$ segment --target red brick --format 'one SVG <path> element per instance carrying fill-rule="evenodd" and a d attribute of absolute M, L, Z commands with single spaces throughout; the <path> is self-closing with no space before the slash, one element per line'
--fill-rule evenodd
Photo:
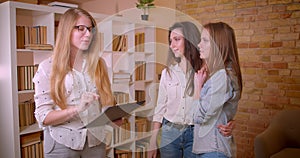
<path fill-rule="evenodd" d="M 286 63 L 273 63 L 273 68 L 281 69 L 285 69 L 288 68 L 288 64 Z"/>
<path fill-rule="evenodd" d="M 238 48 L 248 48 L 249 47 L 248 43 L 238 43 Z"/>
<path fill-rule="evenodd" d="M 279 73 L 279 71 L 277 70 L 268 70 L 268 75 L 278 75 Z"/>
<path fill-rule="evenodd" d="M 281 47 L 282 46 L 282 42 L 272 42 L 271 47 Z"/>
<path fill-rule="evenodd" d="M 292 16 L 292 13 L 282 13 L 284 14 L 280 14 L 280 17 L 284 19 L 289 18 Z"/>
<path fill-rule="evenodd" d="M 253 42 L 249 43 L 249 48 L 259 48 L 259 43 L 257 42 Z"/>

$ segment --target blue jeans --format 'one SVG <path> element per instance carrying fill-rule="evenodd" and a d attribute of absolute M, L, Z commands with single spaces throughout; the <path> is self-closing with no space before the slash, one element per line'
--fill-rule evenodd
<path fill-rule="evenodd" d="M 199 154 L 195 157 L 197 158 L 229 158 L 227 156 L 220 152 L 208 152 L 210 153 Z"/>
<path fill-rule="evenodd" d="M 193 139 L 193 134 L 194 128 L 193 126 L 189 126 L 185 128 L 179 129 L 180 128 L 175 128 L 175 126 L 170 125 L 166 125 L 167 120 L 164 119 L 162 127 L 162 131 L 160 149 L 160 156 L 163 158 L 195 158 L 197 154 L 192 153 Z"/>

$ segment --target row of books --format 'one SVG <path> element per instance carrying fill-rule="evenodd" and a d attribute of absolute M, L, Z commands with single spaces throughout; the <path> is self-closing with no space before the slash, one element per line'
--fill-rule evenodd
<path fill-rule="evenodd" d="M 18 84 L 18 89 L 19 91 L 26 90 L 34 90 L 34 85 L 32 81 L 32 79 L 37 71 L 38 65 L 29 65 L 27 66 L 17 66 L 17 70 Z"/>
<path fill-rule="evenodd" d="M 135 64 L 135 78 L 136 82 L 138 80 L 145 80 L 146 78 L 146 65 L 145 61 L 136 61 Z"/>
<path fill-rule="evenodd" d="M 46 47 L 47 48 L 49 48 L 49 45 L 47 43 L 47 26 L 16 26 L 17 42 L 17 49 L 24 49 L 28 46 L 32 46 L 32 44 L 37 45 L 42 45 Z M 45 49 L 44 47 L 40 47 L 41 49 Z M 51 46 L 50 48 L 52 48 L 52 46 L 50 45 Z M 29 49 L 28 47 L 27 49 Z"/>
<path fill-rule="evenodd" d="M 112 50 L 114 51 L 118 51 L 123 52 L 128 50 L 128 39 L 127 35 L 113 35 L 112 46 Z"/>
<path fill-rule="evenodd" d="M 34 116 L 35 104 L 36 103 L 32 100 L 30 100 L 23 102 L 19 103 L 19 125 L 21 130 L 22 128 L 33 124 L 36 123 L 36 120 Z"/>
<path fill-rule="evenodd" d="M 135 158 L 147 158 L 147 152 L 149 148 L 149 144 L 150 143 L 141 141 L 136 144 L 136 151 L 134 151 L 134 152 L 130 150 L 118 149 L 115 150 L 114 155 L 115 158 L 132 158 L 132 155 L 135 154 Z"/>
<path fill-rule="evenodd" d="M 142 137 L 146 134 L 145 133 L 149 132 L 150 128 L 151 128 L 151 124 L 149 120 L 147 118 L 143 117 L 137 117 L 135 122 L 135 126 L 136 136 L 138 138 Z"/>
<path fill-rule="evenodd" d="M 45 157 L 43 155 L 43 142 L 40 142 L 27 146 L 21 148 L 21 158 L 41 158 Z"/>
<path fill-rule="evenodd" d="M 136 33 L 135 36 L 135 51 L 138 52 L 144 52 L 145 38 L 145 33 L 141 32 L 142 33 Z"/>
<path fill-rule="evenodd" d="M 146 100 L 145 93 L 145 91 L 141 90 L 135 90 L 135 100 L 138 102 Z"/>
<path fill-rule="evenodd" d="M 21 148 L 21 157 L 24 158 L 43 158 L 43 133 L 41 132 L 34 132 L 36 133 L 32 133 L 24 135 L 23 134 L 20 138 Z"/>
<path fill-rule="evenodd" d="M 117 103 L 118 104 L 129 103 L 129 94 L 124 92 L 114 92 L 114 96 Z"/>
<path fill-rule="evenodd" d="M 149 131 L 151 127 L 151 123 L 150 122 L 147 118 L 143 117 L 136 117 L 135 124 L 135 131 L 131 131 L 131 125 L 129 121 L 128 122 L 128 118 L 124 118 L 122 119 L 122 123 L 119 127 L 115 127 L 113 131 L 114 143 L 115 144 L 120 143 L 128 139 L 130 139 L 132 133 L 135 133 L 135 137 L 139 138 L 145 135 Z"/>
<path fill-rule="evenodd" d="M 129 123 L 128 118 L 123 118 L 122 120 L 122 124 L 118 127 L 114 128 L 113 133 L 114 140 L 114 144 L 116 144 L 124 141 L 130 138 L 131 134 L 130 125 L 130 121 Z"/>
<path fill-rule="evenodd" d="M 113 35 L 112 45 L 112 49 L 113 51 L 117 51 L 124 52 L 128 50 L 128 36 L 123 34 L 121 35 Z M 135 51 L 138 52 L 144 52 L 145 40 L 145 34 L 144 32 L 140 32 L 135 34 Z"/>
<path fill-rule="evenodd" d="M 140 141 L 138 143 L 137 141 L 136 148 L 135 158 L 147 158 L 147 152 L 149 149 L 149 144 L 148 142 Z"/>
<path fill-rule="evenodd" d="M 117 158 L 132 158 L 132 151 L 123 150 L 117 149 L 116 149 L 114 153 L 114 157 Z"/>

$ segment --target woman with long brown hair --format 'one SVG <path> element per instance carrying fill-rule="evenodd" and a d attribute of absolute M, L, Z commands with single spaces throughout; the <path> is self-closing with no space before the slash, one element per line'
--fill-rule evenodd
<path fill-rule="evenodd" d="M 234 157 L 235 155 L 232 136 L 225 136 L 219 133 L 218 125 L 224 124 L 233 119 L 237 111 L 238 102 L 241 98 L 242 86 L 242 79 L 235 36 L 234 30 L 227 24 L 222 22 L 212 23 L 204 25 L 201 37 L 201 41 L 198 45 L 200 49 L 200 57 L 203 61 L 203 67 L 195 74 L 195 98 L 197 99 L 194 103 L 195 108 L 194 113 L 194 120 L 195 126 L 194 135 L 193 152 L 196 153 L 198 158 L 214 158 L 219 157 L 223 158 Z"/>

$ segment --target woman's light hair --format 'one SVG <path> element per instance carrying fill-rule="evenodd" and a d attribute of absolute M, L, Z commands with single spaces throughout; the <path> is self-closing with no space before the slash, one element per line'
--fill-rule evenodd
<path fill-rule="evenodd" d="M 211 48 L 209 56 L 210 57 L 206 60 L 210 75 L 208 76 L 211 76 L 217 71 L 224 68 L 233 70 L 228 74 L 232 76 L 231 72 L 232 73 L 237 76 L 240 89 L 242 90 L 242 79 L 240 67 L 237 47 L 234 30 L 227 24 L 222 22 L 218 22 L 216 23 L 209 23 L 203 26 L 203 28 L 207 30 L 209 32 L 210 36 L 210 42 Z"/>
<path fill-rule="evenodd" d="M 91 32 L 93 37 L 88 49 L 83 51 L 86 56 L 87 66 L 86 64 L 87 71 L 90 76 L 92 80 L 94 80 L 99 92 L 101 103 L 103 105 L 113 105 L 114 101 L 108 76 L 105 63 L 99 57 L 100 48 L 100 44 L 96 22 L 92 16 L 86 11 L 82 9 L 78 8 L 71 8 L 64 13 L 61 17 L 59 22 L 57 36 L 52 61 L 51 86 L 51 96 L 55 103 L 63 109 L 67 107 L 66 103 L 65 92 L 65 88 L 64 83 L 66 74 L 72 70 L 72 67 L 70 66 L 71 40 L 72 32 L 77 21 L 81 16 L 85 16 L 91 20 L 92 26 L 93 28 Z"/>

